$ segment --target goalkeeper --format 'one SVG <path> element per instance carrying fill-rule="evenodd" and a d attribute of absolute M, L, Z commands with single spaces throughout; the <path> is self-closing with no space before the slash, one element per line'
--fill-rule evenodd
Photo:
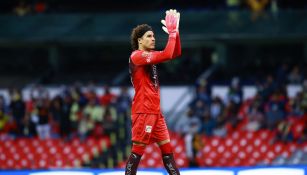
<path fill-rule="evenodd" d="M 161 112 L 160 107 L 160 90 L 156 64 L 165 62 L 175 58 L 181 54 L 181 47 L 179 33 L 179 24 L 180 14 L 175 10 L 169 9 L 166 13 L 165 20 L 161 21 L 163 25 L 162 29 L 169 35 L 167 44 L 163 51 L 154 51 L 155 47 L 155 37 L 152 28 L 146 24 L 139 25 L 132 30 L 131 39 L 131 43 L 133 51 L 129 59 L 129 69 L 132 83 L 135 90 L 135 94 L 132 104 L 132 114 L 131 118 L 132 122 L 132 149 L 131 154 L 126 164 L 125 175 L 136 175 L 138 165 L 145 149 L 146 145 L 154 143 L 158 144 L 162 154 L 163 163 L 168 173 L 172 175 L 178 175 L 180 174 L 175 162 L 172 149 L 170 143 L 170 138 L 167 126 L 164 117 Z"/>

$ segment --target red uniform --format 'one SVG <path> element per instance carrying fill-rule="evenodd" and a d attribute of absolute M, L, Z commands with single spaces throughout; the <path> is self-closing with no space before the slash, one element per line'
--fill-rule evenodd
<path fill-rule="evenodd" d="M 133 99 L 132 106 L 132 140 L 135 141 L 148 144 L 154 142 L 162 141 L 170 138 L 167 129 L 164 118 L 161 113 L 160 104 L 160 89 L 158 77 L 156 64 L 164 62 L 173 59 L 181 54 L 181 47 L 179 33 L 177 32 L 169 35 L 168 43 L 163 51 L 150 51 L 150 52 L 138 50 L 134 51 L 131 55 L 129 60 L 130 68 L 131 80 L 135 90 L 135 95 Z"/>

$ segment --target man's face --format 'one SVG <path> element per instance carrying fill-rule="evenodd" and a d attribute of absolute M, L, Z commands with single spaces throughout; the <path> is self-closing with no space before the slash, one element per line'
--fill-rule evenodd
<path fill-rule="evenodd" d="M 138 40 L 139 42 L 139 49 L 149 51 L 155 49 L 155 39 L 153 31 L 148 31 Z"/>

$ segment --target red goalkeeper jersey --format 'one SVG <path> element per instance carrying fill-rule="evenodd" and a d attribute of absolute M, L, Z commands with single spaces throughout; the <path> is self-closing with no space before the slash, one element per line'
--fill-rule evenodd
<path fill-rule="evenodd" d="M 135 94 L 132 103 L 132 114 L 140 113 L 159 114 L 161 113 L 160 106 L 160 89 L 156 64 L 164 62 L 173 59 L 181 54 L 181 46 L 179 32 L 168 35 L 169 37 L 166 47 L 163 51 L 150 51 L 150 52 L 138 50 L 134 51 L 131 55 L 129 61 L 129 67 L 130 71 L 131 81 L 135 90 Z"/>

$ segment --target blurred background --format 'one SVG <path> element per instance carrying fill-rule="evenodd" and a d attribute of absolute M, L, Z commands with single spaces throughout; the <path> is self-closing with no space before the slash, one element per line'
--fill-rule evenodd
<path fill-rule="evenodd" d="M 182 54 L 178 59 L 158 65 L 161 90 L 161 104 L 170 130 L 172 143 L 179 168 L 198 167 L 202 168 L 219 167 L 297 166 L 307 164 L 307 69 L 307 1 L 301 0 L 167 0 L 144 1 L 138 0 L 127 1 L 73 0 L 0 0 L 0 169 L 13 170 L 20 169 L 89 168 L 98 169 L 123 168 L 131 147 L 130 122 L 130 110 L 133 94 L 128 69 L 128 59 L 131 53 L 130 38 L 131 31 L 137 24 L 147 23 L 154 28 L 158 50 L 163 50 L 168 37 L 162 30 L 160 20 L 164 17 L 166 9 L 175 8 L 181 12 L 180 30 L 182 46 Z M 154 145 L 148 146 L 140 164 L 140 168 L 163 168 L 158 147 Z"/>

